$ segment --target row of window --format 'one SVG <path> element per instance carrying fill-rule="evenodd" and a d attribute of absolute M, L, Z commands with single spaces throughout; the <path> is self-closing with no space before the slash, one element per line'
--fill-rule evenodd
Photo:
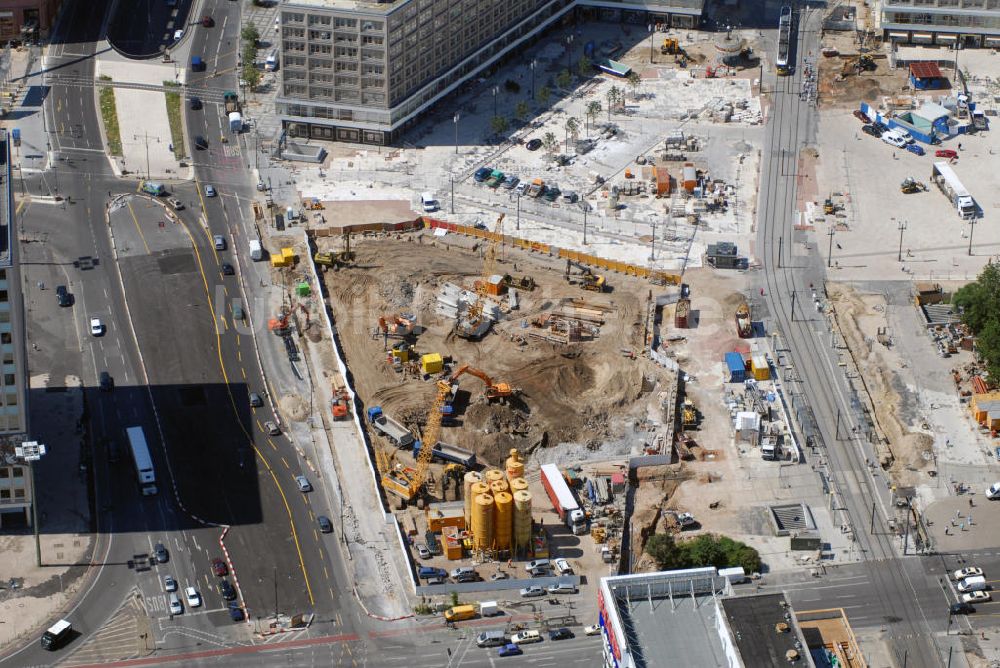
<path fill-rule="evenodd" d="M 309 26 L 330 26 L 333 19 L 333 26 L 338 29 L 356 29 L 360 26 L 361 32 L 379 31 L 384 30 L 384 21 L 365 19 L 359 21 L 357 18 L 332 17 L 320 14 L 309 14 L 308 21 Z M 306 16 L 302 12 L 282 12 L 281 21 L 282 26 L 293 24 L 306 24 Z"/>
<path fill-rule="evenodd" d="M 1000 16 L 971 16 L 967 15 L 959 16 L 950 14 L 946 15 L 904 12 L 894 12 L 885 10 L 883 24 L 898 24 L 921 25 L 953 28 L 959 31 L 963 29 L 1000 29 Z"/>
<path fill-rule="evenodd" d="M 355 88 L 340 87 L 334 88 L 322 86 L 308 86 L 304 84 L 290 83 L 285 82 L 284 87 L 284 93 L 286 97 L 320 100 L 332 100 L 338 102 L 372 105 L 385 105 L 386 97 L 384 92 L 379 91 L 359 90 Z M 338 86 L 343 85 L 338 82 Z"/>
<path fill-rule="evenodd" d="M 1000 9 L 1000 0 L 890 0 L 886 6 L 922 6 L 944 8 L 975 9 L 997 10 Z"/>
<path fill-rule="evenodd" d="M 306 118 L 315 118 L 324 120 L 365 122 L 384 125 L 388 123 L 388 115 L 385 111 L 347 109 L 338 107 L 302 105 L 291 104 L 284 108 L 279 104 L 278 112 L 291 116 Z"/>

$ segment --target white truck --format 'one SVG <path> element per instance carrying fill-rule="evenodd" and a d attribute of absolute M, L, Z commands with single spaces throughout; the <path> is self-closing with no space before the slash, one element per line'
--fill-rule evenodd
<path fill-rule="evenodd" d="M 958 592 L 965 593 L 975 591 L 982 591 L 987 589 L 987 583 L 984 576 L 978 576 L 967 577 L 957 585 Z"/>
<path fill-rule="evenodd" d="M 966 220 L 975 218 L 977 213 L 977 207 L 973 198 L 965 188 L 948 162 L 941 161 L 933 163 L 931 179 L 949 199 L 962 219 Z"/>
<path fill-rule="evenodd" d="M 585 514 L 578 504 L 556 464 L 544 464 L 541 468 L 543 486 L 554 508 L 560 517 L 571 530 L 574 535 L 584 535 L 587 531 L 587 522 Z"/>

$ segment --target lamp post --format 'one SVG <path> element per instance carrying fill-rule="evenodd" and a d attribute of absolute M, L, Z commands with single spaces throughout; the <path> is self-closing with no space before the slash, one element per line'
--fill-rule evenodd
<path fill-rule="evenodd" d="M 968 255 L 972 256 L 973 233 L 976 222 L 976 217 L 975 215 L 971 218 L 970 223 L 969 244 L 968 251 Z"/>
<path fill-rule="evenodd" d="M 493 99 L 493 117 L 496 118 L 497 116 L 497 98 L 499 91 L 499 87 L 494 85 L 492 89 Z"/>
<path fill-rule="evenodd" d="M 587 213 L 588 213 L 586 209 L 584 209 L 583 214 L 584 214 L 583 219 L 583 245 L 588 245 L 587 238 Z"/>
<path fill-rule="evenodd" d="M 832 267 L 832 255 L 833 239 L 835 231 L 832 224 L 828 232 L 829 239 L 828 254 L 828 268 Z"/>
<path fill-rule="evenodd" d="M 531 97 L 533 101 L 535 98 L 535 71 L 537 62 L 536 60 L 532 60 L 529 65 L 531 72 Z"/>
<path fill-rule="evenodd" d="M 46 453 L 46 446 L 35 441 L 27 441 L 15 447 L 15 455 L 21 458 L 28 463 L 31 491 L 32 523 L 36 549 L 36 563 L 38 567 L 42 566 L 37 507 L 38 501 L 38 496 L 35 482 L 34 463 L 40 460 Z"/>
<path fill-rule="evenodd" d="M 907 225 L 906 221 L 899 221 L 898 225 L 899 233 L 900 233 L 899 240 L 898 261 L 902 263 L 902 253 L 903 235 Z"/>
<path fill-rule="evenodd" d="M 519 224 L 520 226 L 520 205 L 521 195 L 520 192 L 517 196 L 516 222 L 516 231 L 520 229 Z"/>
<path fill-rule="evenodd" d="M 567 71 L 570 71 L 571 65 L 571 59 L 572 51 L 571 46 L 574 40 L 574 35 L 570 34 L 566 36 L 567 54 Z"/>
<path fill-rule="evenodd" d="M 650 35 L 650 63 L 654 63 L 654 39 L 655 33 L 653 24 L 648 24 L 647 28 Z"/>
<path fill-rule="evenodd" d="M 656 221 L 654 217 L 651 222 L 652 227 L 651 244 L 651 253 L 649 257 L 649 261 L 651 262 L 655 261 L 655 243 Z"/>
<path fill-rule="evenodd" d="M 455 112 L 453 119 L 455 130 L 455 154 L 458 154 L 458 123 L 460 119 L 460 112 Z"/>

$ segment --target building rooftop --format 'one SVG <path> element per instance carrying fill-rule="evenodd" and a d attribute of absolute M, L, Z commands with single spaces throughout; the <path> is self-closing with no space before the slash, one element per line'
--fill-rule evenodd
<path fill-rule="evenodd" d="M 717 599 L 710 595 L 676 595 L 672 598 L 634 599 L 628 602 L 620 601 L 618 609 L 631 640 L 630 646 L 637 668 L 651 668 L 662 664 L 662 658 L 669 655 L 672 665 L 706 668 L 723 668 L 729 666 L 717 626 L 720 612 Z"/>
<path fill-rule="evenodd" d="M 384 1 L 372 0 L 285 0 L 281 3 L 283 8 L 293 9 L 297 6 L 304 6 L 312 8 L 323 8 L 343 10 L 350 10 L 383 13 L 388 13 L 411 0 L 388 0 Z"/>
<path fill-rule="evenodd" d="M 799 662 L 806 658 L 806 663 L 797 665 L 808 665 L 808 653 L 793 613 L 783 594 L 768 594 L 722 599 L 721 605 L 738 651 L 746 666 L 775 666 L 788 664 L 793 652 L 799 657 Z"/>
<path fill-rule="evenodd" d="M 916 62 L 910 64 L 909 69 L 911 75 L 919 79 L 941 78 L 942 74 L 938 65 L 933 62 Z"/>

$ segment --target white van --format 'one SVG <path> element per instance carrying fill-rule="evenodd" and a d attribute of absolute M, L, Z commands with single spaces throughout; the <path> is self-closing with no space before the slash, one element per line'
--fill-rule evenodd
<path fill-rule="evenodd" d="M 987 590 L 987 584 L 984 576 L 972 576 L 974 577 L 969 577 L 959 583 L 957 586 L 958 591 L 963 593 L 975 591 Z"/>
<path fill-rule="evenodd" d="M 265 59 L 265 71 L 272 72 L 278 70 L 278 53 L 276 49 Z"/>
<path fill-rule="evenodd" d="M 439 205 L 432 192 L 425 192 L 420 195 L 424 213 L 428 213 L 436 211 L 439 209 Z"/>
<path fill-rule="evenodd" d="M 261 261 L 263 258 L 263 250 L 262 245 L 260 241 L 255 239 L 251 239 L 248 243 L 250 252 L 250 256 L 253 261 Z"/>

